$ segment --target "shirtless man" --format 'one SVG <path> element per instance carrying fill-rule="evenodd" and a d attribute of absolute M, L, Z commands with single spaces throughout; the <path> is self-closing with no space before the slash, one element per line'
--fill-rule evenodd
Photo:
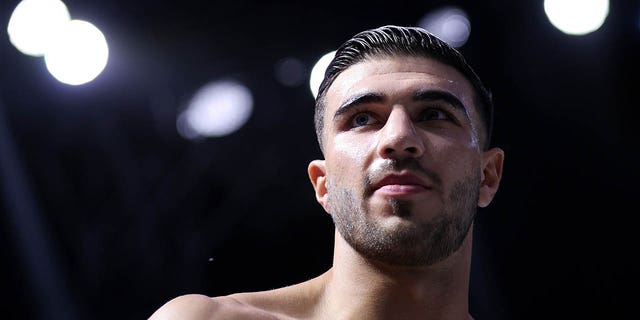
<path fill-rule="evenodd" d="M 324 160 L 313 160 L 308 167 L 308 174 L 318 202 L 332 216 L 335 226 L 333 267 L 317 277 L 301 283 L 268 291 L 240 293 L 216 297 L 188 294 L 170 300 L 151 316 L 151 320 L 180 319 L 331 319 L 440 319 L 471 320 L 468 298 L 473 226 L 477 208 L 489 205 L 498 189 L 502 174 L 504 152 L 499 148 L 490 146 L 493 107 L 490 94 L 460 53 L 424 30 L 412 27 L 384 26 L 357 34 L 340 47 L 328 68 L 316 100 L 315 125 Z"/>

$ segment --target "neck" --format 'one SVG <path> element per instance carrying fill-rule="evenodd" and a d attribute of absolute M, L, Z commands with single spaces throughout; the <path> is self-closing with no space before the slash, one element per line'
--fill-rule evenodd
<path fill-rule="evenodd" d="M 430 266 L 410 267 L 388 265 L 366 259 L 345 242 L 343 238 L 336 231 L 334 262 L 332 269 L 326 274 L 328 281 L 325 288 L 324 307 L 329 314 L 336 314 L 341 319 L 399 319 L 468 319 L 468 295 L 471 253 L 472 231 L 470 231 L 460 249 L 445 260 Z"/>

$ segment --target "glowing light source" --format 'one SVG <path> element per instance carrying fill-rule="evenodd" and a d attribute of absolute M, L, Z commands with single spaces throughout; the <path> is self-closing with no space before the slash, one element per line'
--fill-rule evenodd
<path fill-rule="evenodd" d="M 72 85 L 78 85 L 86 83 L 96 78 L 103 70 L 107 64 L 108 56 L 108 46 L 105 38 L 101 31 L 91 23 L 80 20 L 70 20 L 60 31 L 48 49 L 45 54 L 45 60 L 46 66 L 49 71 L 55 78 L 64 83 Z"/>
<path fill-rule="evenodd" d="M 299 60 L 295 58 L 285 58 L 277 63 L 275 71 L 277 80 L 282 84 L 289 87 L 294 87 L 299 85 L 303 83 L 306 78 L 304 72 L 305 72 L 303 63 Z"/>
<path fill-rule="evenodd" d="M 33 56 L 43 56 L 51 41 L 59 31 L 60 28 L 70 20 L 70 15 L 65 4 L 61 1 L 57 0 L 23 0 L 15 8 L 10 18 L 7 28 L 10 42 L 22 53 Z"/>
<path fill-rule="evenodd" d="M 216 81 L 205 85 L 197 91 L 190 101 L 188 106 L 179 116 L 177 122 L 177 128 L 179 133 L 184 137 L 190 139 L 201 137 L 220 137 L 233 133 L 245 124 L 252 112 L 253 106 L 253 99 L 249 89 L 240 83 L 233 81 Z"/>
<path fill-rule="evenodd" d="M 336 51 L 335 50 L 325 54 L 317 61 L 312 69 L 310 76 L 309 82 L 310 88 L 314 98 L 318 95 L 319 87 L 324 77 L 326 69 L 335 55 Z"/>
<path fill-rule="evenodd" d="M 462 9 L 451 6 L 447 6 L 428 13 L 418 22 L 418 26 L 423 28 L 429 31 L 445 42 L 454 47 L 462 47 L 467 41 L 470 34 L 470 23 L 466 13 Z"/>
<path fill-rule="evenodd" d="M 544 0 L 544 7 L 545 13 L 552 24 L 561 31 L 570 35 L 584 35 L 598 30 L 603 24 L 609 12 L 609 0 Z"/>

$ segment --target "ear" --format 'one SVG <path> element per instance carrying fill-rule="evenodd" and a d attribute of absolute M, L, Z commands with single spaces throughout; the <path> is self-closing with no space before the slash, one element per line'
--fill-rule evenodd
<path fill-rule="evenodd" d="M 482 178 L 478 201 L 478 207 L 485 207 L 489 205 L 494 197 L 498 189 L 502 176 L 504 157 L 504 151 L 499 148 L 493 148 L 484 152 L 482 162 L 483 167 L 482 174 Z"/>
<path fill-rule="evenodd" d="M 308 167 L 308 174 L 311 182 L 315 191 L 316 198 L 318 202 L 322 205 L 326 212 L 329 212 L 326 182 L 326 168 L 324 160 L 313 160 Z"/>

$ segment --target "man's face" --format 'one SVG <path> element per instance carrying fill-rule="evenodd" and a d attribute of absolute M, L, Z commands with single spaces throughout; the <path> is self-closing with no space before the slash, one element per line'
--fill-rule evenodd
<path fill-rule="evenodd" d="M 319 201 L 332 216 L 339 233 L 353 248 L 368 258 L 391 264 L 410 265 L 429 265 L 445 258 L 458 249 L 467 235 L 478 205 L 484 206 L 490 202 L 495 190 L 481 192 L 488 157 L 482 150 L 479 139 L 480 121 L 474 103 L 472 86 L 460 73 L 450 66 L 429 59 L 416 57 L 384 57 L 365 61 L 351 66 L 337 77 L 327 92 L 324 136 L 325 160 L 312 162 L 309 172 Z"/>

